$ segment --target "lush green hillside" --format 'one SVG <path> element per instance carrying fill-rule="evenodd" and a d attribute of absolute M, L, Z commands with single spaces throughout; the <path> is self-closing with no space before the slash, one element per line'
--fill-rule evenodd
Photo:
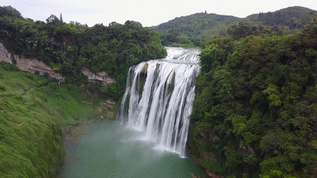
<path fill-rule="evenodd" d="M 302 32 L 288 35 L 264 34 L 257 36 L 252 35 L 235 41 L 232 37 L 216 38 L 207 44 L 201 53 L 201 72 L 196 81 L 196 97 L 191 118 L 191 131 L 188 143 L 190 155 L 200 164 L 208 170 L 214 173 L 226 176 L 249 177 L 317 177 L 317 171 L 317 79 L 317 15 L 312 22 L 304 28 Z"/>
<path fill-rule="evenodd" d="M 74 22 L 68 24 L 63 22 L 62 17 L 57 18 L 54 14 L 47 18 L 46 23 L 23 18 L 19 12 L 8 5 L 7 7 L 0 7 L 0 40 L 11 54 L 32 58 L 42 61 L 51 67 L 55 71 L 66 77 L 65 83 L 59 87 L 56 81 L 20 71 L 16 66 L 5 63 L 0 63 L 0 177 L 55 177 L 62 164 L 64 157 L 62 133 L 62 125 L 65 132 L 69 132 L 73 127 L 86 121 L 88 117 L 94 116 L 95 105 L 94 101 L 107 98 L 119 100 L 125 87 L 127 71 L 129 67 L 142 61 L 165 56 L 167 51 L 162 47 L 158 32 L 143 27 L 139 22 L 127 21 L 124 25 L 113 23 L 108 26 L 100 24 L 90 27 Z M 111 77 L 115 78 L 116 82 L 103 87 L 97 82 L 88 82 L 88 78 L 81 73 L 81 68 L 88 68 L 95 72 L 106 71 Z M 92 100 L 86 89 L 98 96 Z"/>
<path fill-rule="evenodd" d="M 54 177 L 62 165 L 64 158 L 62 131 L 61 124 L 66 129 L 87 119 L 87 117 L 94 115 L 92 106 L 81 102 L 84 100 L 90 100 L 89 95 L 85 98 L 81 95 L 85 91 L 81 88 L 76 88 L 70 85 L 59 86 L 56 81 L 52 81 L 36 75 L 20 71 L 16 66 L 1 62 L 0 65 L 0 158 L 0 177 Z"/>
<path fill-rule="evenodd" d="M 163 37 L 163 42 L 167 44 L 172 43 L 179 43 L 186 44 L 191 43 L 187 40 L 198 43 L 198 41 L 208 36 L 216 36 L 225 33 L 226 27 L 235 23 L 239 21 L 240 19 L 236 17 L 213 14 L 203 13 L 198 13 L 192 15 L 181 17 L 176 18 L 165 23 L 158 25 L 155 29 L 165 34 Z"/>
<path fill-rule="evenodd" d="M 53 70 L 62 74 L 66 77 L 66 82 L 79 85 L 87 83 L 87 78 L 81 73 L 81 69 L 86 67 L 96 72 L 105 71 L 112 77 L 116 79 L 116 83 L 111 85 L 111 88 L 101 89 L 117 100 L 123 92 L 128 68 L 133 65 L 145 60 L 156 58 L 160 58 L 166 55 L 166 51 L 162 46 L 158 33 L 148 28 L 143 28 L 140 23 L 132 21 L 127 21 L 124 25 L 116 23 L 112 23 L 107 26 L 101 24 L 97 24 L 91 27 L 74 22 L 68 24 L 63 22 L 62 17 L 58 18 L 54 15 L 49 16 L 45 23 L 41 21 L 34 22 L 32 19 L 25 19 L 13 7 L 0 7 L 0 40 L 11 53 L 35 58 L 44 62 L 53 68 Z"/>
<path fill-rule="evenodd" d="M 164 45 L 183 45 L 181 46 L 200 45 L 201 41 L 211 37 L 232 35 L 232 31 L 241 23 L 245 24 L 251 28 L 255 28 L 259 31 L 263 31 L 264 29 L 268 29 L 274 32 L 287 33 L 292 33 L 302 28 L 307 24 L 310 19 L 312 12 L 317 12 L 310 9 L 302 7 L 290 7 L 274 12 L 262 13 L 250 15 L 246 18 L 237 18 L 237 17 L 203 13 L 199 13 L 183 17 L 179 17 L 167 22 L 154 27 L 157 30 L 162 33 L 162 37 Z"/>
<path fill-rule="evenodd" d="M 258 22 L 260 24 L 264 26 L 268 26 L 280 28 L 280 29 L 284 28 L 284 30 L 290 30 L 290 31 L 303 28 L 309 21 L 312 13 L 317 12 L 308 8 L 297 6 L 293 7 L 290 7 L 273 12 L 254 14 L 247 17 L 246 19 L 250 20 L 254 22 Z"/>

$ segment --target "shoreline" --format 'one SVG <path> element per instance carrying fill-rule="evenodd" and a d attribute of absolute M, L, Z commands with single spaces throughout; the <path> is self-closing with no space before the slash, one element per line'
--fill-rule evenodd
<path fill-rule="evenodd" d="M 67 159 L 74 159 L 72 155 L 72 154 L 69 153 L 66 148 L 69 147 L 76 147 L 78 146 L 78 142 L 81 136 L 83 136 L 89 128 L 90 128 L 91 124 L 108 120 L 113 120 L 113 118 L 104 118 L 99 116 L 96 116 L 92 117 L 87 117 L 87 119 L 85 121 L 71 125 L 71 127 L 67 128 L 63 125 L 61 125 L 62 129 L 64 155 L 65 155 L 63 162 L 63 163 L 60 168 L 60 169 L 56 175 L 57 178 L 61 177 L 61 173 L 66 167 L 65 163 Z"/>

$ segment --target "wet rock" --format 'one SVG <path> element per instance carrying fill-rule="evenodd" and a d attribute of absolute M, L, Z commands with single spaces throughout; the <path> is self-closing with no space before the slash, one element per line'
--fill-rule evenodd
<path fill-rule="evenodd" d="M 145 64 L 140 73 L 143 74 L 145 74 L 147 71 L 148 67 L 148 63 L 145 63 Z"/>
<path fill-rule="evenodd" d="M 100 114 L 100 119 L 113 119 L 115 116 L 115 102 L 111 100 L 108 100 L 100 102 L 98 107 L 97 108 L 97 112 L 99 116 Z"/>

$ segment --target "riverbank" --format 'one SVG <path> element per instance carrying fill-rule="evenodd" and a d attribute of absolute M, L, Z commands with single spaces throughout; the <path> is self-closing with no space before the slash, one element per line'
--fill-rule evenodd
<path fill-rule="evenodd" d="M 0 177 L 55 177 L 62 165 L 64 158 L 63 138 L 74 138 L 81 134 L 85 127 L 93 121 L 92 115 L 101 119 L 110 116 L 101 113 L 114 107 L 110 101 L 105 102 L 100 99 L 88 94 L 84 87 L 77 88 L 71 85 L 59 85 L 56 80 L 43 77 L 19 70 L 16 66 L 1 61 L 0 66 L 0 154 L 1 160 L 0 173 Z"/>

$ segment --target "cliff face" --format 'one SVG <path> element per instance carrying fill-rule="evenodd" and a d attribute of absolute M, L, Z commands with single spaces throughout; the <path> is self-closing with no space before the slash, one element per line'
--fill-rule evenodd
<path fill-rule="evenodd" d="M 32 59 L 26 58 L 22 56 L 16 55 L 11 55 L 3 45 L 4 44 L 0 43 L 0 61 L 8 62 L 8 63 L 12 64 L 14 59 L 16 62 L 16 66 L 20 68 L 21 70 L 26 71 L 33 73 L 34 73 L 37 71 L 38 71 L 40 75 L 44 75 L 46 73 L 52 78 L 58 79 L 60 82 L 64 81 L 64 77 L 61 74 L 54 71 L 48 66 L 41 61 L 35 60 L 37 59 Z"/>
<path fill-rule="evenodd" d="M 11 55 L 3 45 L 4 44 L 0 43 L 0 61 L 2 61 L 12 64 Z"/>
<path fill-rule="evenodd" d="M 32 73 L 39 72 L 40 75 L 44 75 L 46 73 L 52 78 L 54 78 L 62 82 L 66 79 L 62 76 L 63 75 L 52 70 L 52 68 L 42 62 L 35 59 L 31 59 L 23 57 L 24 56 L 15 55 L 11 55 L 1 42 L 0 45 L 0 61 L 3 61 L 12 64 L 14 59 L 16 62 L 16 66 L 20 68 L 21 70 L 30 72 Z M 99 81 L 104 85 L 115 82 L 115 80 L 109 77 L 107 73 L 104 71 L 96 73 L 92 72 L 89 68 L 84 68 L 80 71 L 86 76 L 87 76 L 89 81 Z"/>

